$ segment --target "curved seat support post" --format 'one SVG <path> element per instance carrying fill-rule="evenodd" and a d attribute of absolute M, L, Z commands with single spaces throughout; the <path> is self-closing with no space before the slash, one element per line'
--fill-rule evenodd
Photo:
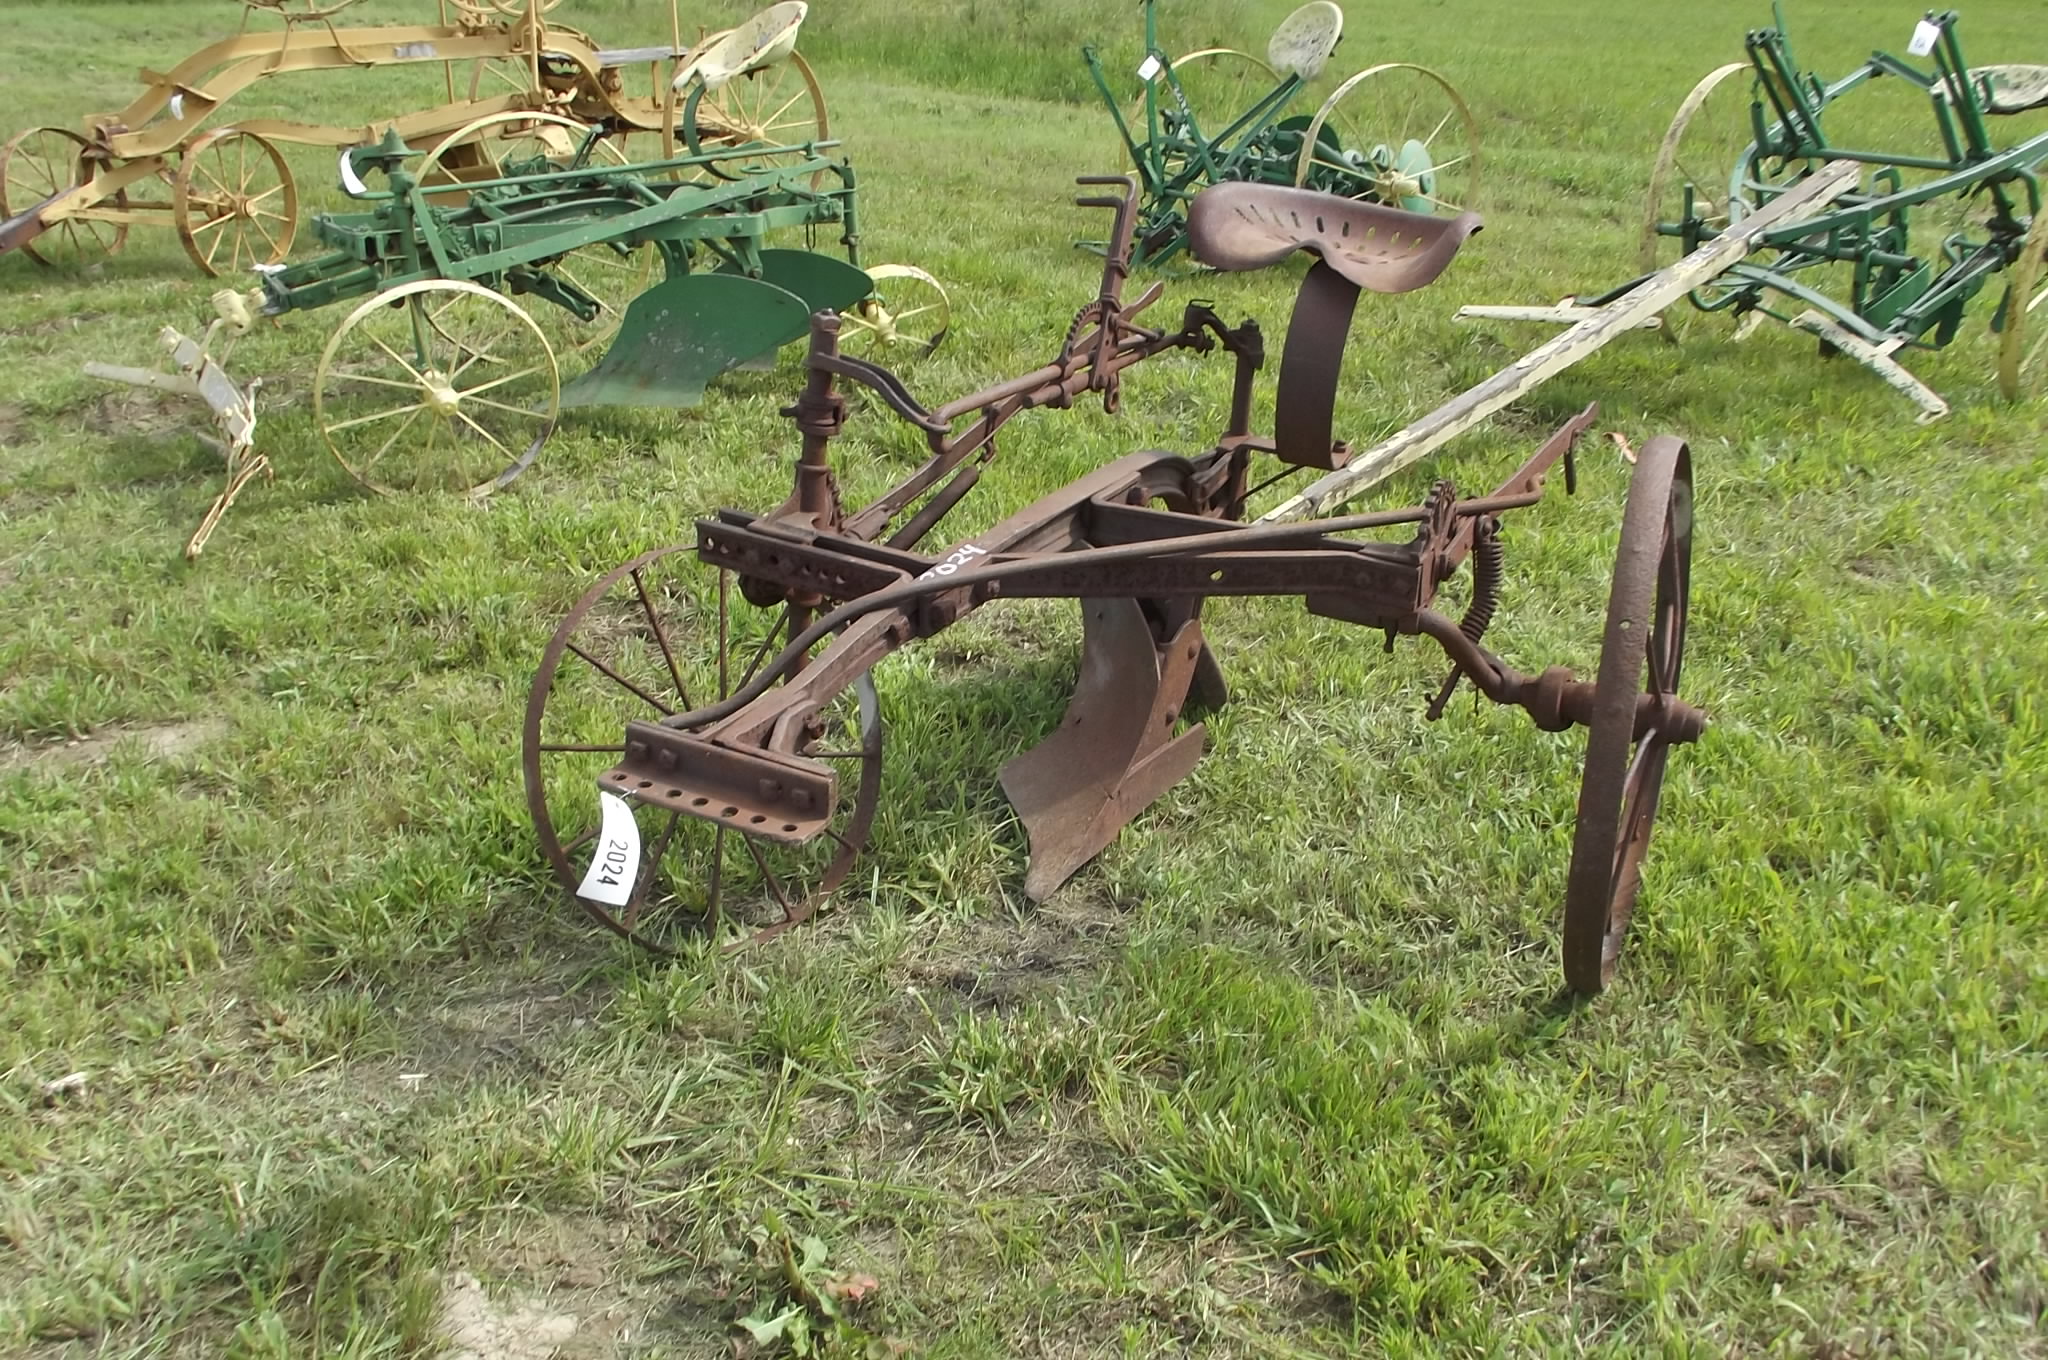
<path fill-rule="evenodd" d="M 1283 351 L 1275 416 L 1275 454 L 1290 464 L 1334 471 L 1349 457 L 1349 446 L 1333 440 L 1334 404 L 1346 340 L 1360 290 L 1397 294 L 1421 288 L 1441 276 L 1465 240 L 1482 228 L 1482 218 L 1470 212 L 1451 217 L 1422 215 L 1307 189 L 1233 181 L 1206 189 L 1193 200 L 1189 215 L 1190 247 L 1196 259 L 1220 270 L 1242 271 L 1267 267 L 1302 249 L 1318 256 L 1298 291 Z"/>

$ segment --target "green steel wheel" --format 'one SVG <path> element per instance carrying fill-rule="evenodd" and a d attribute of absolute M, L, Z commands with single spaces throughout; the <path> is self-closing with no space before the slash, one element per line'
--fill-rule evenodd
<path fill-rule="evenodd" d="M 1361 70 L 1344 81 L 1322 104 L 1304 132 L 1294 174 L 1294 184 L 1426 214 L 1451 214 L 1477 210 L 1482 189 L 1479 128 L 1464 98 L 1444 76 L 1412 63 L 1385 63 Z"/>
<path fill-rule="evenodd" d="M 507 484 L 534 460 L 553 427 L 561 404 L 559 374 L 552 348 L 532 318 L 511 299 L 464 280 L 422 280 L 368 298 L 353 311 L 330 339 L 315 371 L 313 417 L 335 458 L 357 481 L 371 491 L 452 490 L 480 499 Z"/>

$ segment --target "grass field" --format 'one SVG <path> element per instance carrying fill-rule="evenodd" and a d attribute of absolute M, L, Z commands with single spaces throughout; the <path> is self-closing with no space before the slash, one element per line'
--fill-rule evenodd
<path fill-rule="evenodd" d="M 31 1356 L 431 1355 L 450 1273 L 579 1319 L 562 1356 L 782 1354 L 971 1356 L 1477 1354 L 2043 1355 L 2048 1286 L 2048 600 L 2038 539 L 2048 516 L 2043 408 L 1998 400 L 1986 298 L 1953 348 L 1911 363 L 1957 410 L 1925 429 L 1872 377 L 1777 329 L 1739 343 L 1694 317 L 1678 347 L 1629 336 L 1383 490 L 1403 504 L 1439 475 L 1490 486 L 1555 422 L 1597 398 L 1606 430 L 1690 439 L 1700 484 L 1688 685 L 1715 725 L 1677 760 L 1620 983 L 1593 1005 L 1559 999 L 1556 936 L 1583 738 L 1465 703 L 1424 724 L 1440 661 L 1274 602 L 1213 607 L 1207 627 L 1235 690 L 1200 767 L 1042 908 L 1023 899 L 1024 843 L 995 771 L 1055 724 L 1076 670 L 1076 610 L 1005 605 L 877 670 L 891 753 L 873 845 L 828 917 L 755 953 L 661 964 L 594 935 L 544 871 L 518 784 L 519 715 L 542 644 L 592 578 L 722 504 L 765 509 L 786 494 L 798 360 L 727 379 L 698 411 L 579 413 L 520 482 L 482 509 L 423 496 L 369 499 L 322 453 L 309 411 L 312 364 L 337 313 L 303 313 L 241 345 L 279 477 L 247 491 L 196 566 L 177 554 L 218 480 L 184 405 L 82 377 L 84 360 L 150 364 L 158 325 L 196 325 L 211 292 L 164 230 L 82 276 L 0 259 L 0 1352 Z M 1071 177 L 1115 168 L 1106 117 L 1086 100 L 1080 41 L 1136 64 L 1138 9 L 1065 0 L 818 0 L 805 39 L 865 188 L 867 258 L 921 263 L 955 288 L 956 335 L 908 379 L 931 402 L 1042 363 L 1095 285 Z M 1435 287 L 1360 304 L 1339 428 L 1371 440 L 1493 372 L 1537 337 L 1450 322 L 1461 302 L 1540 302 L 1627 276 L 1646 169 L 1673 106 L 1769 9 L 1725 0 L 1632 13 L 1557 0 L 1356 7 L 1339 68 L 1404 58 L 1445 70 L 1471 97 L 1487 138 L 1487 227 Z M 227 0 L 8 5 L 7 124 L 70 123 L 237 20 Z M 1510 517 L 1508 598 L 1489 641 L 1520 666 L 1594 663 L 1627 470 L 1605 440 L 1587 446 L 1579 496 Z M 1028 415 L 950 530 L 961 537 L 1126 449 L 1205 446 L 1225 414 L 1227 365 L 1176 356 L 1136 370 L 1117 418 L 1095 409 Z M 1914 6 L 1794 0 L 1801 60 L 1827 72 L 1906 41 Z M 235 110 L 356 121 L 423 102 L 417 81 L 371 72 L 275 83 Z M 1287 3 L 1167 5 L 1170 45 L 1259 48 Z M 2044 58 L 2034 2 L 1971 0 L 1961 32 L 1979 61 Z M 856 501 L 912 466 L 912 443 L 862 407 L 840 473 Z M 1168 283 L 1279 330 L 1299 268 Z M 614 46 L 660 40 L 665 5 L 571 0 L 562 16 Z M 295 156 L 311 209 L 337 205 L 329 156 Z M 371 0 L 348 17 L 420 18 L 422 4 Z M 866 1291 L 835 1330 L 812 1300 Z M 711 26 L 749 8 L 723 0 L 687 17 Z M 772 1341 L 735 1324 L 795 1316 Z"/>

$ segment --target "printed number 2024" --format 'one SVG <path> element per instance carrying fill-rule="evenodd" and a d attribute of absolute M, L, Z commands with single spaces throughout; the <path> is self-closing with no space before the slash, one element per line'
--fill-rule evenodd
<path fill-rule="evenodd" d="M 606 848 L 602 853 L 602 862 L 597 882 L 607 886 L 619 886 L 632 857 L 632 849 L 629 844 L 615 839 L 608 839 Z"/>

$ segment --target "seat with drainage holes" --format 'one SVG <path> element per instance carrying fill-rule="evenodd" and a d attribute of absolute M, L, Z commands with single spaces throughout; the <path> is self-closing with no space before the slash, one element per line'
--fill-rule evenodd
<path fill-rule="evenodd" d="M 1300 248 L 1313 252 L 1350 282 L 1378 293 L 1401 293 L 1423 287 L 1441 275 L 1466 239 L 1481 229 L 1482 219 L 1470 211 L 1451 217 L 1424 215 L 1302 188 L 1233 181 L 1208 188 L 1196 196 L 1189 211 L 1189 241 L 1195 259 L 1223 271 L 1253 270 L 1272 265 Z"/>
<path fill-rule="evenodd" d="M 2048 107 L 2048 66 L 2023 64 L 2006 64 L 1971 68 L 1967 74 L 1979 91 L 1985 113 L 2008 116 Z M 1944 84 L 1936 86 L 1935 97 L 1942 100 L 1948 97 L 1948 87 Z"/>
<path fill-rule="evenodd" d="M 1333 440 L 1334 405 L 1351 321 L 1361 287 L 1386 295 L 1417 290 L 1438 278 L 1482 221 L 1475 213 L 1438 218 L 1301 188 L 1234 181 L 1207 188 L 1195 197 L 1189 211 L 1189 241 L 1194 258 L 1219 270 L 1251 270 L 1273 265 L 1300 249 L 1318 257 L 1304 277 L 1290 319 L 1279 371 L 1273 451 L 1284 462 L 1327 470 L 1342 467 L 1352 455 L 1349 443 Z"/>

